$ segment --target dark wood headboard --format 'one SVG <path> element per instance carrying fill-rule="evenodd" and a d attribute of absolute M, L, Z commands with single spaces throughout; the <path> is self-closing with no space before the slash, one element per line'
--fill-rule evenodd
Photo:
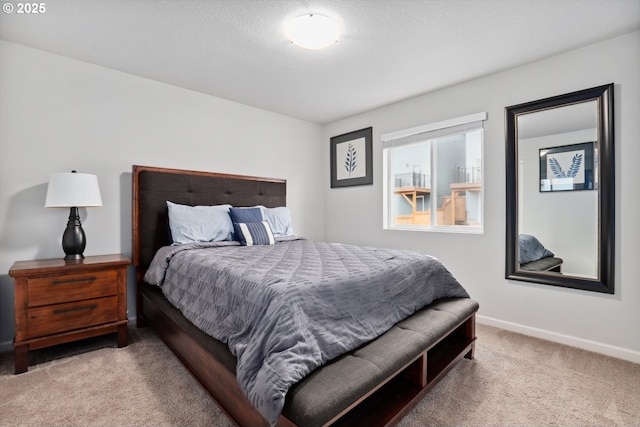
<path fill-rule="evenodd" d="M 261 205 L 268 207 L 286 206 L 286 180 L 248 176 L 133 165 L 132 211 L 133 264 L 137 271 L 138 280 L 143 275 L 159 247 L 170 245 L 166 201 L 193 206 L 198 205 L 208 205 L 229 204 L 239 207 Z"/>

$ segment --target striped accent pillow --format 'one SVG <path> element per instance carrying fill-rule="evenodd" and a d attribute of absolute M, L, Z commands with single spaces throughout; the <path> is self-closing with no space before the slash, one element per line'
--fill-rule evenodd
<path fill-rule="evenodd" d="M 265 220 L 260 222 L 240 223 L 234 223 L 234 228 L 237 240 L 244 246 L 261 245 L 271 245 L 275 244 L 275 239 L 269 225 Z"/>

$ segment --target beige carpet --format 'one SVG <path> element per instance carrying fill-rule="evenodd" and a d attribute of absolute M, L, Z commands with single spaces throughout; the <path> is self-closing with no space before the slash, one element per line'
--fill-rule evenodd
<path fill-rule="evenodd" d="M 464 360 L 399 423 L 401 427 L 455 426 L 640 426 L 640 365 L 619 360 L 478 324 L 478 340 L 475 361 Z M 171 353 L 150 330 L 130 328 L 130 346 L 121 349 L 115 348 L 115 337 L 102 337 L 30 353 L 29 372 L 13 376 L 13 353 L 0 354 L 0 426 L 232 426 L 229 421 Z"/>

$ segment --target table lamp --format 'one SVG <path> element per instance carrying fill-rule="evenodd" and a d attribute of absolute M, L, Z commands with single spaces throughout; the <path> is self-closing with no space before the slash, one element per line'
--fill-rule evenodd
<path fill-rule="evenodd" d="M 84 258 L 83 252 L 86 246 L 86 237 L 81 225 L 78 209 L 80 207 L 93 207 L 102 206 L 102 200 L 96 175 L 78 173 L 74 170 L 70 173 L 55 173 L 50 176 L 46 198 L 45 207 L 50 208 L 57 207 L 70 208 L 70 213 L 67 225 L 62 238 L 62 246 L 66 255 L 64 260 L 78 260 Z"/>

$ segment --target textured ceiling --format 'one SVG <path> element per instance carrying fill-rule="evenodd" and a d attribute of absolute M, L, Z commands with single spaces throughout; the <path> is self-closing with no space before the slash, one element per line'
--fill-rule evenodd
<path fill-rule="evenodd" d="M 640 29 L 640 0 L 249 0 L 47 0 L 45 13 L 40 15 L 0 13 L 0 38 L 5 40 L 309 121 L 323 124 L 444 87 L 550 56 Z M 340 42 L 322 51 L 304 50 L 289 43 L 284 35 L 283 22 L 288 18 L 310 12 L 320 13 L 337 18 L 343 29 Z"/>

